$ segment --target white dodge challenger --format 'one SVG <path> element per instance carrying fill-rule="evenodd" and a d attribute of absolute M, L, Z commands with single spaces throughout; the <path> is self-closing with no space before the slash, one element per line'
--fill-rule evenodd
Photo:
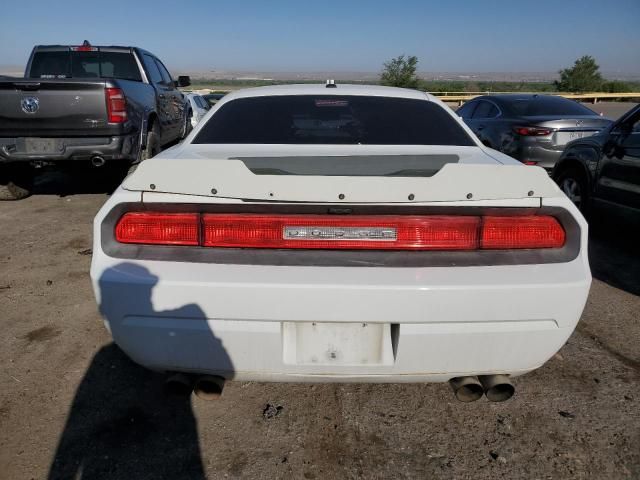
<path fill-rule="evenodd" d="M 505 400 L 515 392 L 510 378 L 540 367 L 561 348 L 576 326 L 585 305 L 591 281 L 587 255 L 587 226 L 583 217 L 541 168 L 527 166 L 484 146 L 454 113 L 436 98 L 412 89 L 329 84 L 251 88 L 226 95 L 203 119 L 184 142 L 141 164 L 107 201 L 95 219 L 91 275 L 99 307 L 114 341 L 135 361 L 153 370 L 177 373 L 196 380 L 197 390 L 216 395 L 226 380 L 330 382 L 450 382 L 458 399 L 471 402 L 485 394 L 489 400 Z"/>

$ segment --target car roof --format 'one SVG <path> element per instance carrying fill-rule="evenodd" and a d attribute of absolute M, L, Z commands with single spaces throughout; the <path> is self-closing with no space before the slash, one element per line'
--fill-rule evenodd
<path fill-rule="evenodd" d="M 131 52 L 136 51 L 142 54 L 147 54 L 152 56 L 158 58 L 155 54 L 139 47 L 132 46 L 112 45 L 87 45 L 93 48 L 97 48 L 98 51 L 117 50 Z M 33 49 L 33 53 L 51 51 L 69 51 L 73 48 L 84 46 L 81 44 L 76 45 L 36 45 Z"/>
<path fill-rule="evenodd" d="M 240 98 L 244 98 L 264 96 L 303 95 L 327 95 L 374 96 L 414 99 L 437 101 L 434 97 L 427 93 L 418 90 L 372 85 L 336 84 L 336 88 L 329 88 L 324 84 L 290 84 L 284 85 L 269 86 L 248 88 L 231 92 L 224 96 L 225 101 Z"/>
<path fill-rule="evenodd" d="M 478 100 L 485 99 L 503 103 L 510 103 L 515 100 L 522 101 L 526 100 L 530 101 L 540 99 L 542 100 L 551 99 L 568 100 L 560 96 L 555 95 L 532 93 L 514 93 L 510 94 L 489 94 L 480 96 L 473 99 L 474 100 Z"/>

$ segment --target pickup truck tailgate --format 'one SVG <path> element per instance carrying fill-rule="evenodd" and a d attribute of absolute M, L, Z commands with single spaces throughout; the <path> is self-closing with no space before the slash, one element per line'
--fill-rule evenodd
<path fill-rule="evenodd" d="M 116 133 L 120 127 L 110 126 L 107 121 L 107 112 L 104 81 L 94 81 L 67 79 L 61 81 L 45 79 L 29 80 L 0 81 L 0 131 L 3 137 L 42 136 L 64 136 L 87 135 L 88 131 L 93 135 L 108 135 Z"/>

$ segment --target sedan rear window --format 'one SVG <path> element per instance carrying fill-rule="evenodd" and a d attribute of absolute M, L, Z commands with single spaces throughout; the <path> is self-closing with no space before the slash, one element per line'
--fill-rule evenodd
<path fill-rule="evenodd" d="M 510 107 L 516 116 L 549 116 L 566 115 L 573 116 L 596 115 L 593 111 L 576 102 L 561 97 L 549 96 L 541 96 L 530 98 L 516 99 L 508 101 Z"/>
<path fill-rule="evenodd" d="M 203 127 L 194 140 L 194 144 L 355 144 L 378 145 L 436 145 L 475 146 L 474 142 L 454 118 L 438 104 L 425 100 L 368 96 L 290 95 L 243 98 L 231 101 L 222 106 Z"/>

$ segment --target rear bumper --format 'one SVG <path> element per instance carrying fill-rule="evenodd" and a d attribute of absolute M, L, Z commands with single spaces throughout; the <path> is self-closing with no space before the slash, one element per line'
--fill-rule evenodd
<path fill-rule="evenodd" d="M 556 149 L 546 148 L 543 146 L 535 144 L 533 145 L 526 145 L 525 143 L 514 157 L 523 162 L 536 162 L 536 165 L 544 168 L 548 170 L 552 170 L 559 159 L 563 151 L 562 149 Z"/>
<path fill-rule="evenodd" d="M 5 138 L 0 138 L 0 162 L 62 161 L 73 160 L 89 160 L 97 155 L 107 160 L 132 160 L 137 158 L 137 149 L 139 142 L 139 134 L 124 135 L 101 137 L 69 137 L 65 138 L 59 137 L 54 138 L 54 147 L 51 151 L 34 153 L 29 152 L 25 146 L 25 137 Z"/>
<path fill-rule="evenodd" d="M 98 303 L 115 342 L 136 362 L 155 370 L 211 373 L 231 379 L 265 381 L 345 381 L 380 382 L 445 381 L 455 376 L 500 373 L 516 375 L 538 368 L 560 349 L 574 330 L 584 308 L 591 281 L 588 265 L 582 254 L 570 263 L 515 266 L 397 268 L 314 267 L 276 267 L 119 260 L 106 256 L 95 244 L 91 274 Z M 372 346 L 359 344 L 357 334 L 345 342 L 327 342 L 310 361 L 308 330 L 314 324 L 382 325 L 383 334 L 371 341 L 381 345 L 380 355 L 344 363 L 341 359 L 353 356 L 353 349 Z"/>

